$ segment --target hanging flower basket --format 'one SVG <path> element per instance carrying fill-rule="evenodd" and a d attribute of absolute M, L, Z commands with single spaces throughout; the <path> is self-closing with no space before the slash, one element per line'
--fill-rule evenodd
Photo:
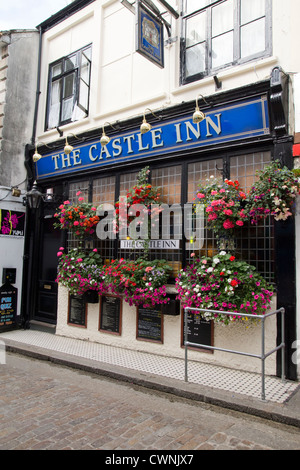
<path fill-rule="evenodd" d="M 95 228 L 99 221 L 99 218 L 96 214 L 96 208 L 90 203 L 84 202 L 84 198 L 80 196 L 81 192 L 77 192 L 78 200 L 78 204 L 72 204 L 67 200 L 59 206 L 59 211 L 53 215 L 59 220 L 54 225 L 55 228 L 71 230 L 78 239 L 82 241 L 86 235 L 90 235 L 95 232 Z"/>
<path fill-rule="evenodd" d="M 271 286 L 269 286 L 260 274 L 256 272 L 255 268 L 243 261 L 238 260 L 231 254 L 222 251 L 214 257 L 204 257 L 195 261 L 193 265 L 189 265 L 184 269 L 180 271 L 176 281 L 176 286 L 178 290 L 178 299 L 180 299 L 183 307 L 189 307 L 207 309 L 207 312 L 201 312 L 201 316 L 207 320 L 212 320 L 226 324 L 238 321 L 247 321 L 247 317 L 239 317 L 239 313 L 245 313 L 257 315 L 265 314 L 270 305 L 271 299 L 273 294 Z M 213 313 L 208 310 L 232 312 L 231 316 L 220 313 Z"/>
<path fill-rule="evenodd" d="M 150 261 L 140 258 L 134 261 L 121 259 L 112 261 L 109 265 L 104 267 L 103 276 L 103 281 L 108 290 L 112 293 L 123 296 L 124 300 L 131 305 L 141 305 L 151 307 L 160 304 L 165 304 L 170 300 L 167 296 L 166 286 L 171 269 L 164 260 L 158 260 Z"/>
<path fill-rule="evenodd" d="M 195 199 L 196 203 L 203 204 L 207 223 L 207 228 L 213 230 L 217 236 L 217 237 L 224 236 L 228 237 L 234 235 L 236 229 L 243 226 L 247 217 L 244 207 L 245 205 L 246 195 L 240 188 L 239 182 L 229 180 L 221 181 L 213 176 L 208 179 L 204 185 L 200 185 L 199 190 Z"/>
<path fill-rule="evenodd" d="M 281 167 L 279 161 L 275 161 L 257 173 L 258 179 L 249 192 L 247 199 L 246 210 L 249 215 L 252 224 L 256 224 L 260 221 L 271 215 L 277 221 L 282 220 L 286 220 L 293 215 L 295 199 L 300 190 L 300 185 L 297 177 L 294 172 L 285 167 Z"/>
<path fill-rule="evenodd" d="M 84 298 L 85 302 L 95 304 L 99 302 L 99 295 L 98 291 L 89 289 L 84 294 Z"/>
<path fill-rule="evenodd" d="M 79 249 L 72 249 L 66 254 L 63 247 L 62 246 L 57 254 L 59 258 L 58 269 L 58 273 L 56 281 L 69 289 L 71 295 L 82 295 L 89 291 L 94 291 L 98 294 L 106 291 L 107 290 L 102 280 L 103 268 L 101 260 L 101 257 L 96 249 L 90 252 L 86 252 Z"/>
<path fill-rule="evenodd" d="M 145 211 L 145 219 L 148 223 L 146 227 L 141 227 L 141 231 L 143 231 L 143 238 L 150 239 L 151 237 L 151 228 L 148 216 L 151 213 L 151 221 L 152 223 L 158 220 L 159 210 L 158 206 L 160 202 L 161 193 L 160 188 L 151 185 L 148 181 L 148 177 L 150 172 L 149 167 L 146 167 L 140 171 L 137 178 L 137 183 L 134 187 L 127 191 L 126 196 L 121 197 L 119 201 L 116 204 L 116 232 L 118 233 L 124 228 L 127 230 L 130 224 L 135 218 L 137 214 L 123 218 L 121 216 L 122 204 L 126 209 L 138 205 L 143 206 L 143 210 Z M 152 207 L 152 213 L 151 212 L 151 206 L 155 204 L 156 208 Z M 154 209 L 156 213 L 153 213 Z"/>

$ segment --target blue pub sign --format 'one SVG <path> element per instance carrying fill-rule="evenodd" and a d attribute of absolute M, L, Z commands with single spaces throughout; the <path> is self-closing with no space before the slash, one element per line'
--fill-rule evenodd
<path fill-rule="evenodd" d="M 110 141 L 106 146 L 102 147 L 99 139 L 88 143 L 75 146 L 73 151 L 68 155 L 58 151 L 46 154 L 36 164 L 36 177 L 39 181 L 59 176 L 74 174 L 83 171 L 100 169 L 109 165 L 137 161 L 144 158 L 156 159 L 163 155 L 171 155 L 178 152 L 182 152 L 197 148 L 201 149 L 209 146 L 233 142 L 256 137 L 270 135 L 267 95 L 263 95 L 255 98 L 242 100 L 233 104 L 211 108 L 206 114 L 206 118 L 200 123 L 194 124 L 191 114 L 157 124 L 147 134 L 141 134 L 139 130 L 121 133 L 112 137 Z"/>
<path fill-rule="evenodd" d="M 136 51 L 163 69 L 164 66 L 164 43 L 163 24 L 160 19 L 151 14 L 139 1 L 137 1 L 136 16 Z"/>

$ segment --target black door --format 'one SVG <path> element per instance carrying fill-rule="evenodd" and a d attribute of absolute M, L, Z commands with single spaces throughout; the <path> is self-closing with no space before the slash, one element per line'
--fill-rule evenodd
<path fill-rule="evenodd" d="M 34 313 L 34 320 L 42 321 L 49 323 L 56 324 L 57 314 L 57 300 L 58 286 L 56 282 L 58 261 L 57 254 L 61 245 L 61 231 L 54 228 L 53 223 L 54 225 L 55 220 L 52 214 L 45 211 L 43 215 L 40 219 L 40 247 L 37 286 L 37 298 L 36 307 Z"/>

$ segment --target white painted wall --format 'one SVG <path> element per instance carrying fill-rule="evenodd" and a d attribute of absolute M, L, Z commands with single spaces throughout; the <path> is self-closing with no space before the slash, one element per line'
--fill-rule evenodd
<path fill-rule="evenodd" d="M 172 25 L 172 36 L 177 37 L 177 41 L 165 47 L 165 68 L 161 69 L 147 60 L 135 51 L 135 16 L 117 0 L 97 0 L 85 8 L 51 29 L 44 34 L 43 49 L 40 106 L 37 132 L 39 140 L 46 142 L 58 137 L 56 130 L 44 131 L 44 123 L 47 88 L 48 64 L 90 43 L 93 43 L 91 97 L 90 114 L 88 118 L 62 127 L 62 131 L 76 133 L 103 126 L 106 121 L 113 122 L 141 115 L 148 106 L 153 110 L 195 99 L 198 94 L 205 96 L 215 93 L 215 84 L 212 76 L 180 87 L 179 78 L 180 19 L 176 21 L 170 14 L 167 19 Z M 279 65 L 287 73 L 300 71 L 300 59 L 296 48 L 291 46 L 294 37 L 296 42 L 298 36 L 296 19 L 300 14 L 300 2 L 296 0 L 289 0 L 288 4 L 276 0 L 272 1 L 273 20 L 272 30 L 273 38 L 273 53 L 271 57 L 257 60 L 241 66 L 231 67 L 219 73 L 218 77 L 223 85 L 221 92 L 269 78 L 272 68 Z"/>
<path fill-rule="evenodd" d="M 142 116 L 145 109 L 150 108 L 154 111 L 163 107 L 193 100 L 200 94 L 207 96 L 215 93 L 215 84 L 212 76 L 180 87 L 179 74 L 180 22 L 169 16 L 168 20 L 172 23 L 172 36 L 178 40 L 165 47 L 165 69 L 160 69 L 135 52 L 135 16 L 117 0 L 97 0 L 84 9 L 48 31 L 44 34 L 43 43 L 41 90 L 37 135 L 39 140 L 47 143 L 58 139 L 57 130 L 44 131 L 44 123 L 46 108 L 48 64 L 90 43 L 93 44 L 90 113 L 87 118 L 61 127 L 65 135 L 72 133 L 76 134 L 93 129 L 99 129 L 107 121 L 113 123 L 118 120 L 124 120 L 134 116 Z M 272 67 L 279 66 L 294 77 L 296 128 L 300 128 L 299 101 L 299 85 L 300 59 L 298 48 L 291 46 L 298 41 L 298 25 L 296 19 L 300 17 L 300 0 L 290 0 L 286 2 L 272 0 L 272 38 L 273 50 L 271 56 L 239 66 L 229 68 L 219 73 L 218 77 L 222 84 L 222 92 L 270 78 Z M 98 305 L 89 305 L 88 324 L 87 329 L 67 326 L 67 294 L 60 288 L 58 316 L 57 334 L 84 338 L 105 343 L 145 350 L 161 354 L 184 355 L 180 346 L 181 322 L 179 317 L 165 317 L 165 341 L 163 345 L 150 344 L 135 340 L 135 311 L 124 305 L 123 314 L 123 330 L 121 338 L 98 332 Z M 242 330 L 236 325 L 224 328 L 218 325 L 215 330 L 216 345 L 222 344 L 236 348 L 240 346 L 248 348 L 260 346 L 260 334 L 257 328 Z M 246 360 L 248 368 L 260 370 L 259 360 L 241 358 L 237 356 L 225 356 L 220 353 L 209 354 L 190 352 L 192 358 L 243 368 Z M 268 337 L 268 344 L 272 346 L 275 335 L 275 324 L 270 321 Z M 275 357 L 268 360 L 267 373 L 275 373 Z M 298 223 L 297 237 L 299 237 L 300 223 Z M 300 338 L 300 329 L 298 320 L 298 338 Z M 291 119 L 291 131 L 295 122 Z M 173 0 L 171 5 L 175 6 L 177 0 Z M 297 268 L 299 269 L 299 254 Z M 300 285 L 298 280 L 298 293 Z"/>
<path fill-rule="evenodd" d="M 171 357 L 184 358 L 184 349 L 181 345 L 182 323 L 181 316 L 172 316 L 164 315 L 164 321 L 163 344 L 145 341 L 136 339 L 136 309 L 123 302 L 122 311 L 122 331 L 120 336 L 99 331 L 99 314 L 100 304 L 88 304 L 87 327 L 68 325 L 68 289 L 59 285 L 58 306 L 58 319 L 56 329 L 57 335 L 96 342 L 112 346 Z M 225 326 L 217 323 L 214 328 L 214 346 L 254 354 L 261 354 L 261 325 L 235 324 Z M 210 353 L 191 350 L 187 353 L 189 360 L 214 364 L 247 371 L 261 372 L 261 361 L 255 358 L 217 351 Z M 271 351 L 276 345 L 276 316 L 272 316 L 266 322 L 265 351 Z M 276 355 L 272 354 L 266 361 L 266 374 L 272 375 L 276 374 Z M 274 311 L 276 307 L 276 299 L 274 299 L 270 311 Z"/>

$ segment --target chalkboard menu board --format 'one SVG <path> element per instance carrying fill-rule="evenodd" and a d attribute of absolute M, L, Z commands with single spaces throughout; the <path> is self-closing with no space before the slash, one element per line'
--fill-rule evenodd
<path fill-rule="evenodd" d="M 152 341 L 163 343 L 163 317 L 162 313 L 161 308 L 152 308 L 138 307 L 137 312 L 137 338 Z"/>
<path fill-rule="evenodd" d="M 101 297 L 100 308 L 100 330 L 117 334 L 121 334 L 121 312 L 122 302 L 119 297 L 107 295 Z"/>
<path fill-rule="evenodd" d="M 68 323 L 70 324 L 79 326 L 86 327 L 86 303 L 83 296 L 76 296 L 70 295 L 69 298 L 69 302 Z"/>
<path fill-rule="evenodd" d="M 201 344 L 205 345 L 212 346 L 213 332 L 213 322 L 205 320 L 201 317 L 199 313 L 195 313 L 192 311 L 187 311 L 187 341 L 193 343 L 196 345 L 201 345 Z M 184 339 L 185 326 L 185 322 L 183 319 L 183 337 Z"/>
<path fill-rule="evenodd" d="M 0 331 L 3 330 L 9 329 L 16 326 L 17 301 L 17 296 L 18 292 L 17 288 L 16 288 L 8 283 L 5 283 L 0 289 Z"/>

